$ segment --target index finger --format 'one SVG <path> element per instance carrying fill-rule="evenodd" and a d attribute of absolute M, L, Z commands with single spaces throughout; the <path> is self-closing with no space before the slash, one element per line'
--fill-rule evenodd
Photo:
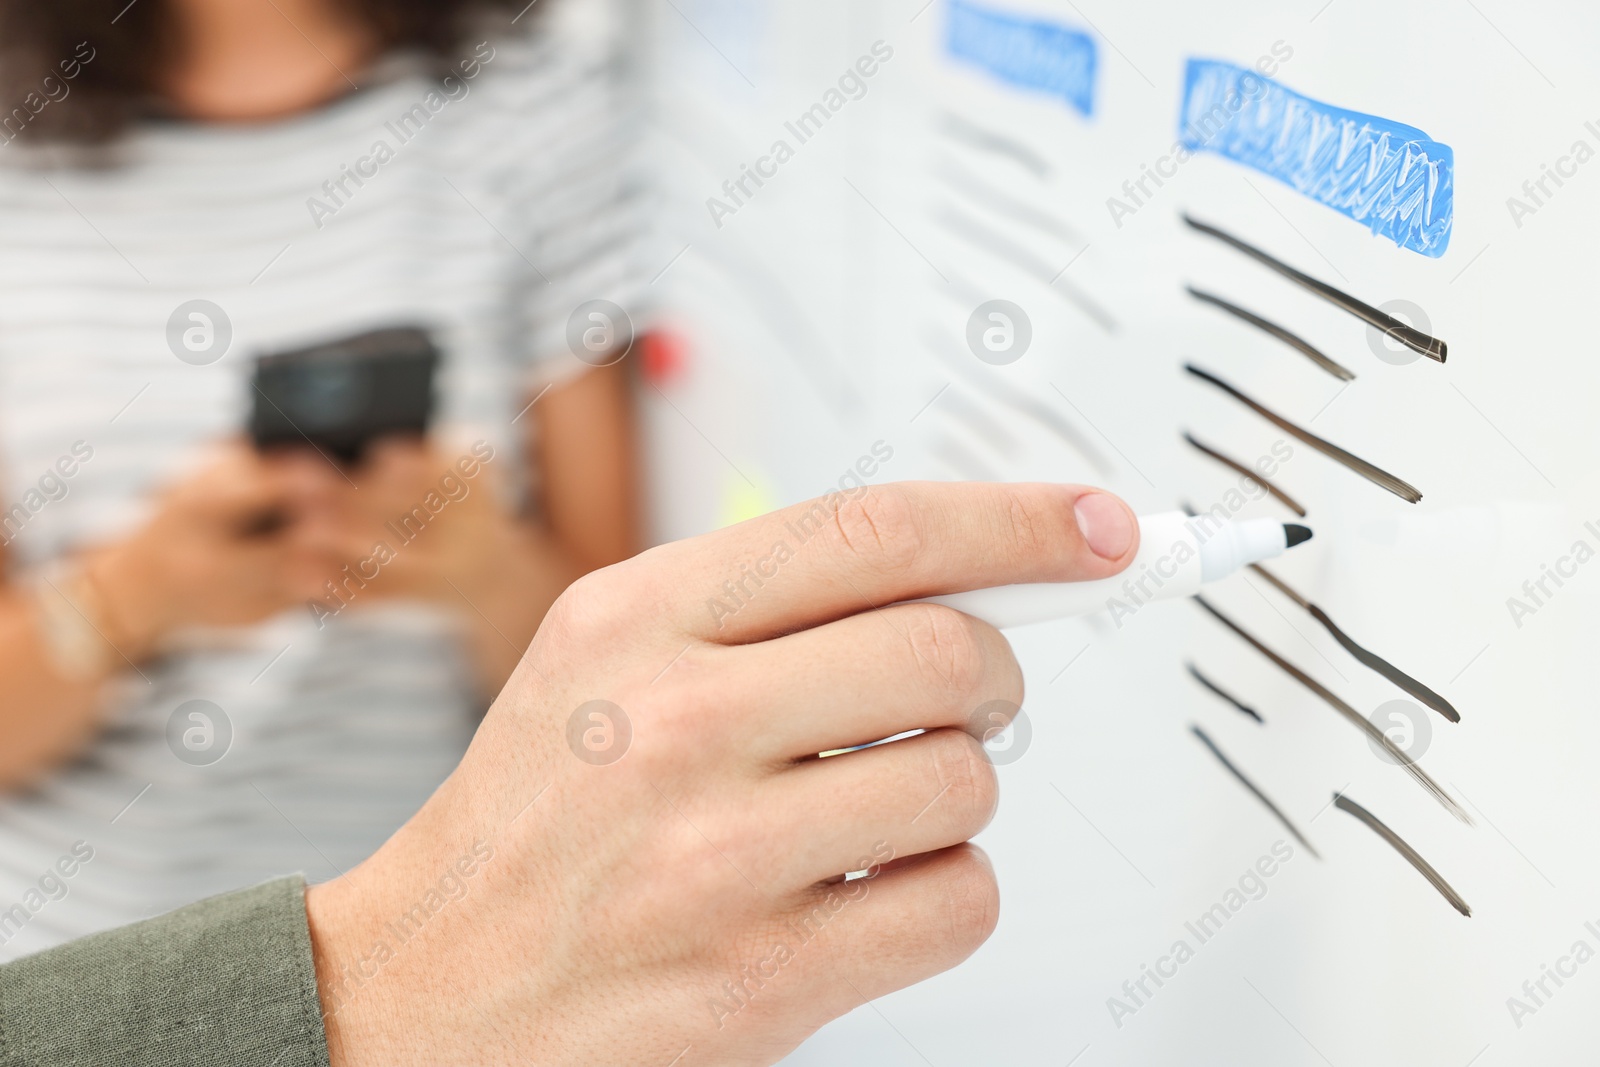
<path fill-rule="evenodd" d="M 748 521 L 713 534 L 657 548 L 635 561 L 669 586 L 666 609 L 687 635 L 727 644 L 756 642 L 904 600 L 1006 584 L 1090 580 L 1112 576 L 1127 566 L 1139 549 L 1137 517 L 1121 498 L 1092 487 L 1038 483 L 893 483 L 837 492 Z"/>
<path fill-rule="evenodd" d="M 202 514 L 226 517 L 280 505 L 286 496 L 282 480 L 264 458 L 249 444 L 236 439 L 229 439 L 210 447 L 202 460 L 186 475 L 167 488 L 169 499 Z"/>

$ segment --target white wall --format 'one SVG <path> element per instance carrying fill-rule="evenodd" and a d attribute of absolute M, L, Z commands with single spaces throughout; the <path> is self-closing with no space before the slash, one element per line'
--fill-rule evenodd
<path fill-rule="evenodd" d="M 1437 5 L 1422 0 L 1123 4 L 1004 0 L 1097 39 L 1099 67 L 1092 118 L 1052 96 L 1018 90 L 945 55 L 946 0 L 679 1 L 651 7 L 655 91 L 650 158 L 666 182 L 659 286 L 691 353 L 686 373 L 651 396 L 659 532 L 676 537 L 823 491 L 878 440 L 895 450 L 882 476 L 1096 480 L 1149 510 L 1215 502 L 1237 480 L 1178 440 L 1184 428 L 1250 462 L 1283 435 L 1180 371 L 1193 358 L 1288 416 L 1419 486 L 1426 499 L 1412 506 L 1298 444 L 1279 481 L 1308 506 L 1317 540 L 1277 568 L 1354 636 L 1453 699 L 1464 721 L 1433 719 L 1425 766 L 1466 804 L 1477 825 L 1461 826 L 1327 707 L 1188 604 L 1160 606 L 1118 628 L 1101 619 L 1017 633 L 1030 685 L 1031 747 L 1002 773 L 1004 809 L 982 840 L 1000 869 L 1006 909 L 995 939 L 959 970 L 841 1019 L 793 1057 L 792 1064 L 1582 1063 L 1600 965 L 1585 966 L 1518 1028 L 1506 1000 L 1600 924 L 1593 841 L 1598 562 L 1517 626 L 1506 601 L 1600 522 L 1590 431 L 1600 382 L 1589 326 L 1600 163 L 1586 164 L 1518 227 L 1505 202 L 1581 139 L 1600 150 L 1592 54 L 1600 12 L 1575 3 Z M 1310 97 L 1418 126 L 1456 152 L 1455 233 L 1440 259 L 1404 250 L 1266 176 L 1210 154 L 1195 158 L 1118 228 L 1105 201 L 1172 146 L 1188 56 L 1252 63 L 1279 42 L 1292 51 L 1277 80 Z M 1299 854 L 1136 1014 L 1116 1027 L 1106 1004 L 1284 834 L 1187 733 L 1198 722 L 1304 827 L 1324 859 Z M 1209 219 L 1369 301 L 1412 300 L 1451 347 L 1449 363 L 1380 361 L 1362 324 L 1180 224 L 1182 209 Z M 1260 580 L 1238 577 L 1214 593 L 1217 604 L 1365 714 L 1400 696 Z M 739 212 L 715 226 L 704 202 L 776 139 L 878 40 L 895 55 Z M 1187 281 L 1230 295 L 1315 342 L 1358 374 L 1348 389 L 1280 345 L 1183 295 Z M 1012 366 L 989 367 L 966 350 L 965 323 L 976 304 L 998 296 L 1022 306 L 1033 323 L 1033 347 Z M 1474 906 L 1465 920 L 1370 832 L 1326 803 L 1341 786 L 1409 839 Z M 1198 688 L 1182 670 L 1189 657 L 1263 711 L 1260 729 Z M 1067 424 L 1090 448 L 987 392 L 998 383 Z M 973 127 L 1021 144 L 1042 170 L 974 144 Z M 1117 326 L 1098 326 L 1070 293 L 1089 296 Z M 1034 262 L 1068 268 L 1055 284 L 1029 274 Z M 1290 517 L 1269 499 L 1246 513 Z"/>

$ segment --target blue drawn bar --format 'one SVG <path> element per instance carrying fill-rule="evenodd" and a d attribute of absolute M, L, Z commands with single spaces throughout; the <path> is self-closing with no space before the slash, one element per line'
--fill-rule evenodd
<path fill-rule="evenodd" d="M 1207 150 L 1245 164 L 1362 223 L 1400 246 L 1433 258 L 1443 254 L 1449 243 L 1453 220 L 1453 152 L 1418 129 L 1373 116 L 1331 106 L 1292 91 L 1253 70 L 1218 61 L 1190 59 L 1180 123 L 1180 141 L 1191 150 Z"/>
<path fill-rule="evenodd" d="M 1097 66 L 1097 49 L 1094 40 L 1086 34 L 1053 23 L 1006 14 L 960 0 L 951 0 L 948 25 L 948 48 L 952 56 L 972 62 L 1006 82 L 1026 88 L 1061 96 L 1085 116 L 1092 114 L 1094 86 Z"/>

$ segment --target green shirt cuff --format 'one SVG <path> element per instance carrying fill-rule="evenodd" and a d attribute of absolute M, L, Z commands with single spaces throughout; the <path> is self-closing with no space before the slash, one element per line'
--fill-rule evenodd
<path fill-rule="evenodd" d="M 141 923 L 95 935 L 0 967 L 0 1067 L 309 1067 L 327 1067 L 328 1059 L 305 911 L 303 878 L 295 876 L 211 899 Z"/>

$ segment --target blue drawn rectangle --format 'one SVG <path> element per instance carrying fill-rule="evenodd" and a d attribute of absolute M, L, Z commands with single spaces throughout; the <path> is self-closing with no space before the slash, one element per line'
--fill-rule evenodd
<path fill-rule="evenodd" d="M 1097 47 L 1092 36 L 1043 20 L 1025 18 L 989 9 L 961 0 L 950 0 L 947 45 L 951 56 L 974 63 L 1009 84 L 1061 96 L 1086 117 L 1092 114 L 1097 63 Z"/>
<path fill-rule="evenodd" d="M 1250 69 L 1219 61 L 1189 59 L 1180 122 L 1180 142 L 1193 151 L 1207 150 L 1251 167 L 1361 223 L 1404 248 L 1433 258 L 1442 255 L 1449 244 L 1453 220 L 1453 151 L 1418 129 L 1379 117 L 1335 107 L 1294 92 Z"/>

